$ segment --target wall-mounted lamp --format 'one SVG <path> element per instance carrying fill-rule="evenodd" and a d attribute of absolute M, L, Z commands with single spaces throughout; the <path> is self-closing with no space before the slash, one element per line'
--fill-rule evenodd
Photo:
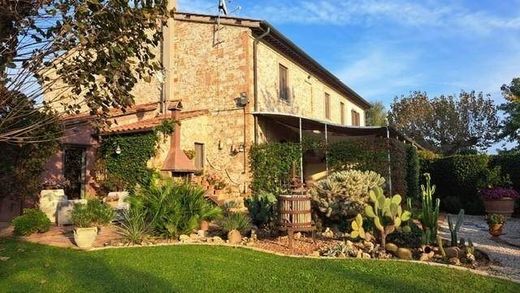
<path fill-rule="evenodd" d="M 242 92 L 239 97 L 235 98 L 235 100 L 237 107 L 244 107 L 249 103 L 249 99 L 246 92 Z"/>
<path fill-rule="evenodd" d="M 122 151 L 119 145 L 117 145 L 115 150 L 115 154 L 119 155 L 123 152 Z"/>
<path fill-rule="evenodd" d="M 319 130 L 313 130 L 312 132 L 316 134 L 320 134 L 322 132 Z"/>

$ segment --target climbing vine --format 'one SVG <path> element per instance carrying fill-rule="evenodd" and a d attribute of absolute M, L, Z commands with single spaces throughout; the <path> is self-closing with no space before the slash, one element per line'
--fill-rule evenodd
<path fill-rule="evenodd" d="M 298 172 L 298 166 L 301 152 L 299 144 L 291 143 L 267 143 L 254 146 L 251 148 L 250 157 L 250 165 L 253 179 L 252 182 L 252 188 L 255 193 L 263 191 L 275 194 L 286 191 L 291 175 L 291 171 L 294 164 Z"/>

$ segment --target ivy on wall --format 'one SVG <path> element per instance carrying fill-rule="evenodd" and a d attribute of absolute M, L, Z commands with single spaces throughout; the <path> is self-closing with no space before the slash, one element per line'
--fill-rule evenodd
<path fill-rule="evenodd" d="M 298 167 L 301 152 L 299 144 L 293 143 L 266 143 L 253 146 L 250 152 L 250 164 L 252 176 L 252 190 L 256 193 L 263 191 L 275 194 L 279 194 L 286 191 L 292 175 L 291 173 L 293 165 L 298 173 L 299 169 Z"/>
<path fill-rule="evenodd" d="M 143 133 L 120 135 L 115 135 L 104 137 L 101 146 L 100 151 L 106 173 L 106 181 L 108 189 L 132 189 L 136 184 L 147 185 L 151 179 L 152 170 L 147 167 L 148 160 L 154 156 L 156 152 L 158 140 L 158 136 L 156 132 Z M 115 153 L 118 146 L 121 151 L 120 154 Z"/>

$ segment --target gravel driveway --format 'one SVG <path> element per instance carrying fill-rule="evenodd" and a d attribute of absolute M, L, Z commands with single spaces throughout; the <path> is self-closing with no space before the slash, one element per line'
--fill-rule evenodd
<path fill-rule="evenodd" d="M 492 237 L 488 232 L 488 227 L 484 216 L 477 216 L 465 215 L 464 222 L 459 231 L 459 238 L 471 239 L 476 247 L 488 254 L 493 263 L 489 269 L 489 273 L 515 279 L 520 281 L 520 219 L 516 218 L 510 218 L 505 225 L 504 234 L 497 239 Z M 447 220 L 445 217 L 440 226 L 440 235 L 449 240 L 450 236 Z M 456 218 L 456 215 L 451 216 Z"/>

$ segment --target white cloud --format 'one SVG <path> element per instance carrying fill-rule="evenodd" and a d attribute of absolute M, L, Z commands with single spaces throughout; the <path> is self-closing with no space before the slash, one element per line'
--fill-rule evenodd
<path fill-rule="evenodd" d="M 415 64 L 418 62 L 419 54 L 415 52 L 397 53 L 389 48 L 381 46 L 374 48 L 370 48 L 361 53 L 356 54 L 357 58 L 343 62 L 347 64 L 337 71 L 337 75 L 347 84 L 351 86 L 363 96 L 368 98 L 383 99 L 394 98 L 386 95 L 389 93 L 396 95 L 403 93 L 403 89 L 417 88 L 420 83 L 421 78 L 421 74 L 417 72 Z"/>
<path fill-rule="evenodd" d="M 351 25 L 371 25 L 388 22 L 405 26 L 422 27 L 434 27 L 459 31 L 472 31 L 480 33 L 485 33 L 499 29 L 520 30 L 520 13 L 515 16 L 510 17 L 493 15 L 486 11 L 472 10 L 457 6 L 452 2 L 443 3 L 426 1 L 395 0 L 391 1 L 383 0 L 368 0 L 364 1 L 354 0 L 339 1 L 335 0 L 315 0 L 285 1 L 276 0 L 248 1 L 230 1 L 230 10 L 240 5 L 245 6 L 237 14 L 263 19 L 276 23 L 311 24 Z M 217 0 L 179 0 L 179 10 L 210 13 L 217 13 Z"/>

